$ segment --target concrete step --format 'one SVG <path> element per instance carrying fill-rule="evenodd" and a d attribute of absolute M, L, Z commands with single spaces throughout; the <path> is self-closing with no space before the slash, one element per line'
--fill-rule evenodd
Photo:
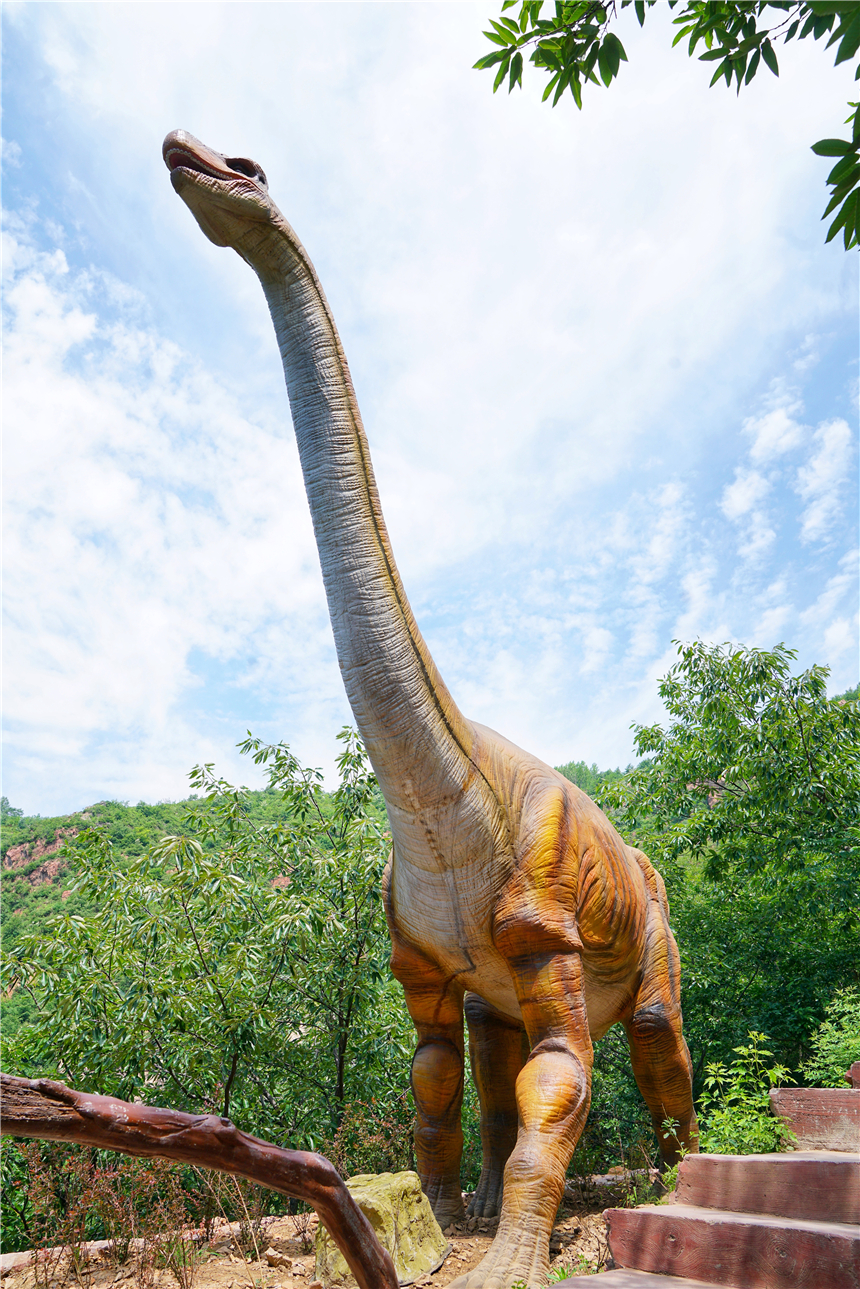
<path fill-rule="evenodd" d="M 722 1289 L 711 1282 L 694 1281 L 687 1278 L 678 1278 L 628 1269 L 617 1269 L 606 1273 L 601 1273 L 599 1287 L 593 1276 L 577 1276 L 552 1284 L 548 1289 L 564 1289 L 568 1286 L 577 1289 L 627 1289 Z"/>
<path fill-rule="evenodd" d="M 783 1088 L 770 1090 L 769 1098 L 771 1113 L 785 1120 L 796 1136 L 796 1150 L 860 1151 L 860 1088 L 836 1089 L 795 1089 Z"/>
<path fill-rule="evenodd" d="M 794 1152 L 743 1156 L 690 1155 L 681 1163 L 675 1195 L 677 1203 L 734 1212 L 767 1214 L 803 1220 L 860 1224 L 860 1154 L 824 1151 Z"/>
<path fill-rule="evenodd" d="M 678 1204 L 606 1210 L 610 1251 L 616 1266 L 739 1289 L 860 1289 L 860 1228 L 845 1224 L 741 1213 Z"/>

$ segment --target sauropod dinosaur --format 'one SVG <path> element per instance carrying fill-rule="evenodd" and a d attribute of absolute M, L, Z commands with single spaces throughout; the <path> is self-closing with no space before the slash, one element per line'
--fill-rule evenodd
<path fill-rule="evenodd" d="M 254 161 L 217 154 L 182 130 L 168 134 L 162 151 L 174 186 L 211 242 L 235 249 L 260 277 L 277 334 L 338 655 L 348 698 L 386 802 L 394 846 L 384 885 L 393 964 L 418 1034 L 411 1079 L 417 1110 L 415 1144 L 421 1182 L 442 1226 L 462 1216 L 460 1175 L 465 1013 L 473 1072 L 480 1096 L 483 1167 L 470 1214 L 501 1217 L 496 1238 L 478 1268 L 454 1282 L 461 1289 L 506 1289 L 518 1282 L 537 1287 L 547 1275 L 549 1237 L 570 1158 L 588 1113 L 594 1040 L 619 1021 L 626 1029 L 634 1073 L 656 1127 L 673 1119 L 677 1134 L 657 1137 L 665 1161 L 675 1162 L 680 1148 L 697 1149 L 689 1054 L 682 1035 L 678 960 L 662 881 L 645 856 L 627 845 L 590 798 L 540 760 L 462 715 L 438 672 L 406 599 L 387 535 L 358 406 L 337 329 L 313 266 L 293 230 L 268 195 L 265 175 Z"/>

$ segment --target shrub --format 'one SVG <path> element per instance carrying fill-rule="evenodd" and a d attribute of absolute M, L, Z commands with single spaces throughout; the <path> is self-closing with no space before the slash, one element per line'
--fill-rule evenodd
<path fill-rule="evenodd" d="M 749 1035 L 750 1043 L 733 1049 L 739 1058 L 728 1067 L 722 1062 L 708 1063 L 705 1080 L 706 1093 L 702 1100 L 703 1121 L 700 1136 L 700 1148 L 709 1154 L 750 1154 L 774 1152 L 789 1148 L 795 1137 L 781 1120 L 770 1115 L 768 1095 L 770 1088 L 791 1080 L 787 1067 L 777 1064 L 767 1065 L 766 1058 L 772 1058 L 772 1052 L 764 1045 L 768 1040 L 766 1035 L 751 1030 Z"/>
<path fill-rule="evenodd" d="M 802 1067 L 802 1071 L 809 1084 L 822 1087 L 843 1087 L 845 1083 L 845 1074 L 853 1063 L 860 1060 L 860 987 L 851 987 L 838 990 L 826 1010 L 826 1017 L 811 1040 L 812 1053 L 809 1059 Z"/>

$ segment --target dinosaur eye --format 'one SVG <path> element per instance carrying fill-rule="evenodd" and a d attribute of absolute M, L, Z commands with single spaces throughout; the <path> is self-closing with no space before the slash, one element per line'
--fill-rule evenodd
<path fill-rule="evenodd" d="M 257 165 L 252 161 L 242 158 L 225 158 L 226 163 L 229 168 L 240 173 L 253 180 L 262 180 L 265 184 L 265 178 Z"/>

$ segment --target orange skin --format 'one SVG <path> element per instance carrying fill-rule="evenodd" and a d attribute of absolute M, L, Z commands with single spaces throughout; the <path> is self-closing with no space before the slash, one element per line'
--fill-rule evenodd
<path fill-rule="evenodd" d="M 475 726 L 477 738 L 472 748 L 472 764 L 487 778 L 514 839 L 515 864 L 494 900 L 490 922 L 491 939 L 510 976 L 521 1017 L 501 1011 L 464 984 L 463 973 L 450 974 L 429 945 L 404 935 L 398 915 L 396 846 L 385 878 L 386 906 L 393 947 L 391 967 L 402 986 L 419 1037 L 411 1075 L 417 1113 L 415 1140 L 419 1175 L 442 1226 L 463 1216 L 460 1180 L 462 1137 L 460 1122 L 464 1072 L 463 1018 L 467 1021 L 472 1068 L 480 1099 L 484 1168 L 468 1214 L 501 1217 L 497 1238 L 480 1266 L 454 1283 L 461 1289 L 509 1289 L 513 1283 L 542 1284 L 547 1270 L 549 1237 L 563 1190 L 566 1169 L 589 1112 L 593 1041 L 618 1021 L 625 1026 L 636 1080 L 650 1111 L 665 1165 L 678 1161 L 680 1149 L 698 1149 L 689 1054 L 682 1035 L 679 996 L 679 957 L 671 931 L 664 883 L 643 854 L 625 844 L 605 815 L 577 788 L 548 767 Z M 664 1138 L 666 1120 L 677 1121 L 677 1132 Z M 519 756 L 499 758 L 498 743 Z"/>
<path fill-rule="evenodd" d="M 473 1070 L 481 1101 L 482 1175 L 469 1212 L 500 1217 L 498 1234 L 481 1265 L 455 1283 L 458 1289 L 507 1289 L 519 1282 L 538 1287 L 549 1269 L 549 1234 L 562 1194 L 566 1169 L 589 1110 L 593 1042 L 619 1021 L 625 1026 L 636 1080 L 650 1110 L 664 1161 L 674 1163 L 680 1148 L 697 1149 L 689 1056 L 681 1031 L 678 957 L 662 881 L 642 853 L 626 846 L 610 822 L 581 791 L 539 760 L 463 716 L 446 687 L 415 621 L 391 551 L 355 393 L 333 317 L 308 254 L 270 196 L 264 172 L 253 160 L 216 153 L 182 130 L 166 137 L 163 149 L 172 184 L 212 243 L 233 248 L 258 273 L 279 342 L 344 687 L 386 802 L 394 845 L 384 887 L 394 970 L 419 1036 L 411 1076 L 417 1111 L 415 1142 L 420 1179 L 442 1226 L 463 1215 L 460 1179 L 465 1014 Z M 664 1139 L 661 1129 L 667 1119 L 678 1122 L 677 1134 Z"/>

